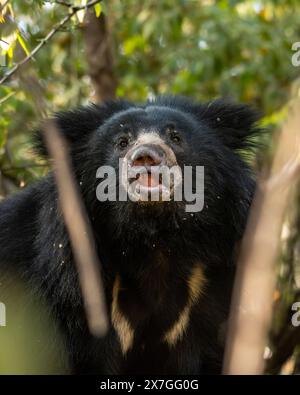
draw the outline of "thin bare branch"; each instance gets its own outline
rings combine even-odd
[[[3,9],[8,5],[9,1],[10,0],[8,0],[4,1],[5,2],[1,5],[0,6],[0,11],[1,13]]]
[[[88,322],[91,333],[96,336],[103,336],[106,332],[108,328],[108,322],[103,287],[100,272],[100,265],[93,240],[94,240],[84,205],[83,205],[71,167],[67,146],[54,121],[47,121],[44,126],[44,134],[49,152],[54,160],[54,172],[60,200],[64,221],[68,231],[77,268],[79,275],[79,279]]]
[[[7,94],[7,95],[0,99],[0,104],[2,104],[6,101],[11,97],[17,93],[15,92],[11,92]]]
[[[280,135],[269,178],[262,183],[258,180],[258,185],[252,206],[245,234],[243,239],[234,288],[223,369],[223,374],[263,374],[265,362],[263,356],[272,315],[272,297],[275,286],[275,263],[279,252],[280,238],[283,220],[288,206],[293,188],[300,178],[299,157],[300,104],[298,100],[293,106],[291,113]]]

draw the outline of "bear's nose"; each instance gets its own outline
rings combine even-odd
[[[162,165],[165,161],[165,154],[162,148],[161,148],[157,145],[142,145],[137,148],[132,152],[131,157],[131,165],[134,166],[142,166],[146,167],[157,166]]]

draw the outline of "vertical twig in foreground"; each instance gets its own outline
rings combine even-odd
[[[299,179],[300,169],[300,123],[299,100],[293,106],[291,113],[280,135],[269,178],[265,181],[258,183],[245,234],[242,242],[240,258],[238,264],[229,322],[228,336],[223,367],[223,374],[262,374],[264,370],[264,361],[263,357],[264,349],[267,343],[267,337],[272,315],[272,296],[275,284],[275,264],[279,248],[283,218],[287,208],[292,188]]]
[[[97,255],[94,243],[94,238],[91,230],[86,212],[73,174],[67,146],[54,121],[45,121],[43,129],[47,148],[54,162],[54,173],[60,201],[61,208],[71,244],[73,254],[77,267],[80,286],[90,332],[96,336],[101,336],[105,334],[108,328],[108,320],[106,310],[104,293],[101,278],[100,265]],[[24,85],[24,89],[31,94],[37,112],[42,119],[47,117],[48,110],[46,100],[43,99],[43,90],[36,75],[29,76],[27,71],[25,76],[25,68],[21,67],[31,59],[53,36],[69,19],[79,11],[93,6],[102,0],[90,0],[85,6],[71,7],[70,13],[63,18],[48,34],[44,40],[24,59],[19,63],[4,76],[0,82],[0,84],[9,78],[18,70],[20,82]]]
[[[89,326],[91,333],[96,336],[103,336],[106,332],[108,328],[108,322],[104,298],[104,293],[100,273],[100,264],[98,260],[93,240],[94,240],[88,221],[86,212],[81,199],[74,176],[71,170],[71,166],[66,144],[53,120],[44,123],[44,134],[48,150],[54,161],[54,172],[62,211],[66,227],[68,231],[73,253],[77,267],[82,294]]]

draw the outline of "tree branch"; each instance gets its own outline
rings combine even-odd
[[[242,244],[237,270],[231,308],[228,331],[228,335],[223,366],[223,374],[263,374],[265,362],[263,358],[264,349],[267,342],[267,335],[270,327],[272,312],[272,297],[275,286],[275,265],[279,250],[279,243],[283,220],[293,191],[293,187],[298,183],[300,177],[299,166],[299,133],[300,117],[299,113],[300,101],[295,101],[285,125],[282,129],[275,153],[269,177],[264,184],[258,182],[256,193],[253,202]],[[292,163],[289,158],[293,158]]]
[[[7,4],[8,6],[9,0],[7,0],[1,5],[0,6],[0,12],[2,12],[2,11],[6,6]]]
[[[91,227],[85,207],[80,195],[72,168],[71,161],[66,142],[55,122],[49,120],[44,123],[43,130],[46,144],[49,152],[54,161],[53,166],[60,204],[65,223],[69,236],[79,276],[79,280],[90,332],[95,336],[104,336],[108,329],[109,323],[106,308],[104,288],[101,276],[101,266],[98,257]]]
[[[0,85],[10,79],[19,69],[22,66],[32,59],[37,53],[60,29],[79,11],[93,6],[102,1],[103,0],[92,0],[84,6],[69,6],[70,13],[63,18],[48,34],[25,58],[18,63],[8,72],[4,76],[0,81]]]

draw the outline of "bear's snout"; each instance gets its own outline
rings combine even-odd
[[[164,151],[159,145],[149,144],[140,146],[133,150],[130,157],[130,161],[132,166],[143,166],[147,168],[154,166],[160,166],[165,164],[165,158],[166,156]]]

